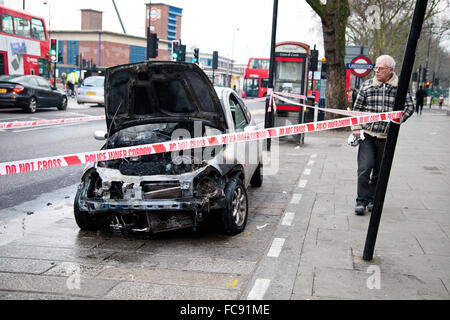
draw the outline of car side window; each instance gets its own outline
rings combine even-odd
[[[31,85],[35,86],[39,86],[39,85],[35,78],[28,78],[28,83]]]
[[[248,109],[244,102],[239,98],[238,97],[238,101],[247,118],[248,123],[250,123],[252,116],[251,118],[251,114]]]
[[[35,80],[37,80],[39,86],[46,89],[50,89],[50,84],[46,81],[43,79],[39,78],[35,78]]]
[[[235,94],[230,94],[229,101],[231,112],[235,126],[236,131],[237,130],[243,130],[248,124],[245,114],[238,100],[234,95]]]

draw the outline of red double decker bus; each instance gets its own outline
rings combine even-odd
[[[252,97],[261,98],[267,95],[269,67],[270,61],[268,58],[250,58],[246,69],[244,79],[243,92],[242,97],[245,98]]]
[[[48,58],[49,48],[49,40],[44,19],[28,13],[11,9],[4,6],[0,6],[0,74],[38,75],[49,79],[49,62]]]

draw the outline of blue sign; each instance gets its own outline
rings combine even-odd
[[[349,69],[374,69],[375,65],[371,64],[354,64],[348,63],[347,65],[346,63],[346,68]]]

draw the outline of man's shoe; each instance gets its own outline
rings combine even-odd
[[[373,205],[373,203],[369,203],[367,206],[367,210],[370,214],[373,210],[374,203]]]
[[[364,215],[365,211],[365,206],[361,205],[357,205],[355,208],[355,214],[358,215]]]

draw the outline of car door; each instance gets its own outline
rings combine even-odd
[[[250,141],[246,141],[242,143],[238,143],[237,148],[237,158],[239,162],[243,165],[245,173],[245,183],[246,187],[249,184],[254,171],[257,169],[258,163],[258,155],[257,148],[254,147],[257,145]],[[250,121],[248,113],[247,115],[247,110],[245,106],[240,100],[234,92],[230,91],[228,101],[233,120],[235,132],[242,132],[246,131],[250,129],[255,129],[249,127]]]
[[[34,96],[36,98],[38,106],[45,106],[45,101],[46,97],[45,96],[45,92],[42,91],[40,86],[35,77],[31,76],[25,76],[23,80],[26,84],[27,86],[30,90],[30,96]]]
[[[55,95],[53,95],[53,91],[49,82],[42,78],[35,76],[37,77],[32,77],[38,82],[39,88],[39,94],[41,98],[41,100],[39,104],[41,106],[49,107],[53,107],[57,105],[57,100],[55,99]]]

